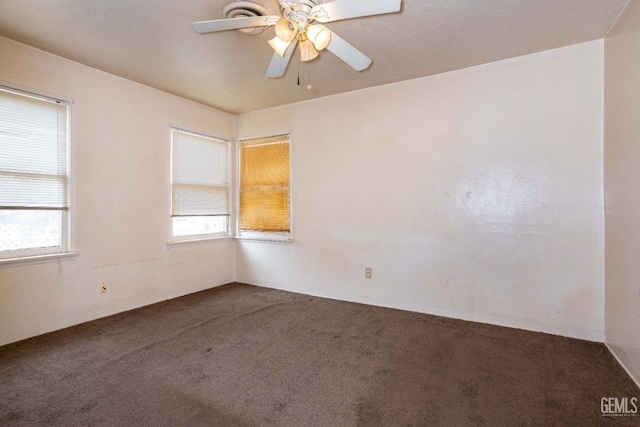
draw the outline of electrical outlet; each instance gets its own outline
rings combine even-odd
[[[101,283],[100,282],[99,289],[99,293],[102,294],[107,292],[107,282],[105,281]]]
[[[372,268],[370,267],[366,267],[365,272],[365,278],[370,279],[372,278]]]

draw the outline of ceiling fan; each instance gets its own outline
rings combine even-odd
[[[400,12],[401,0],[334,0],[323,3],[322,0],[278,0],[281,17],[277,15],[242,17],[197,22],[193,23],[193,29],[199,33],[206,33],[249,28],[275,26],[276,37],[268,41],[275,51],[267,71],[267,76],[271,78],[283,77],[296,46],[299,46],[301,61],[310,61],[318,56],[318,51],[327,49],[356,71],[361,71],[369,67],[372,60],[346,41],[321,24],[336,21],[373,15]]]

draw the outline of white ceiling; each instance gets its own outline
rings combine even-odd
[[[221,9],[229,0],[0,0],[0,35],[19,41],[107,72],[235,114],[253,111],[304,100],[430,75],[583,42],[603,38],[629,0],[403,0],[401,13],[368,17],[330,23],[326,25],[373,59],[372,67],[362,72],[355,72],[327,51],[311,62],[301,64],[295,55],[284,77],[272,80],[265,76],[273,51],[266,41],[274,34],[273,26],[256,36],[233,31],[201,35],[191,29],[192,22],[220,18]],[[277,0],[253,0],[274,14],[278,14]],[[312,88],[306,89],[310,75]]]

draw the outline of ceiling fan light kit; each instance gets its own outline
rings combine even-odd
[[[277,36],[272,39],[268,41],[269,44],[274,50],[277,53],[282,57],[284,57],[286,51],[292,41],[285,42]]]
[[[275,26],[276,37],[267,41],[275,51],[267,72],[267,76],[273,78],[281,77],[285,72],[295,47],[299,47],[301,61],[306,62],[318,57],[320,51],[327,49],[356,71],[361,71],[369,67],[373,61],[353,46],[322,25],[311,22],[324,23],[373,15],[400,12],[401,0],[335,0],[324,3],[320,0],[278,0],[281,16],[270,15],[262,16],[240,16],[233,18],[197,22],[193,24],[193,28],[198,34],[236,29],[251,33],[268,26]],[[262,12],[265,7],[250,7],[247,0],[228,3],[223,10],[233,10],[235,5],[241,3],[244,9]]]
[[[315,48],[319,51],[323,50],[327,47],[330,42],[331,38],[331,31],[325,28],[314,25],[308,25],[306,32],[307,37],[313,44]]]
[[[304,62],[309,61],[316,58],[319,54],[317,50],[314,47],[310,40],[306,39],[301,36],[299,41],[300,57],[301,61]]]
[[[295,37],[298,31],[298,22],[282,18],[280,18],[275,26],[275,31],[278,38],[284,42],[288,42],[292,41]]]

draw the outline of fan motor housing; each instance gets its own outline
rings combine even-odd
[[[301,32],[304,32],[305,27],[314,19],[311,16],[311,9],[322,2],[321,0],[279,0],[280,10],[282,16],[289,20],[297,22]]]
[[[301,11],[302,11],[308,14],[309,10],[323,1],[319,0],[298,0],[297,2],[300,6],[300,10],[298,11],[292,7],[288,7],[287,2],[279,1],[280,10],[282,15],[286,17],[297,12]]]

